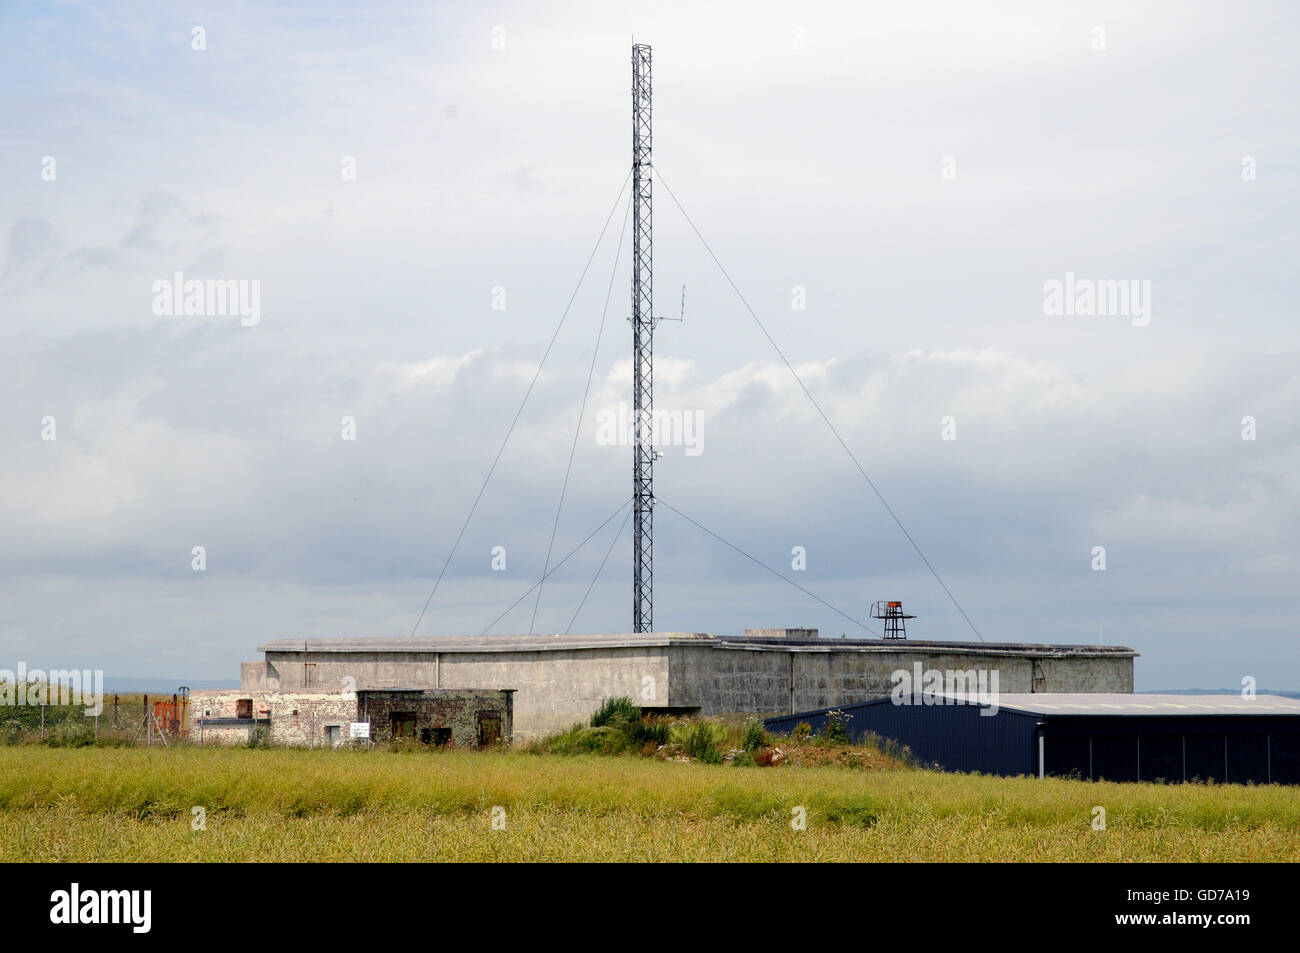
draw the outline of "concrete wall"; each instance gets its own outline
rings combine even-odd
[[[1045,676],[1045,684],[1031,688],[1002,686],[1002,691],[1009,692],[1037,691],[1062,693],[1077,692],[1134,693],[1134,667],[1132,658],[1091,658],[1082,660],[1070,659],[1042,658],[1038,661]]]
[[[668,663],[662,649],[628,647],[588,649],[508,652],[409,653],[369,652],[268,653],[264,670],[245,668],[242,674],[262,677],[244,687],[274,687],[300,691],[305,680],[318,687],[351,685],[358,689],[396,685],[431,688],[481,688],[489,686],[518,689],[514,702],[515,738],[525,740],[566,729],[589,716],[605,697],[628,695],[646,706],[663,705],[669,682]]]
[[[242,671],[245,688],[292,690],[408,686],[414,688],[514,688],[514,739],[526,740],[558,731],[587,719],[605,697],[628,695],[643,707],[716,714],[780,714],[853,703],[890,694],[892,673],[920,662],[925,670],[997,670],[1001,692],[1132,692],[1133,656],[1124,654],[1038,656],[1029,645],[1021,652],[995,647],[982,651],[963,646],[954,650],[916,645],[894,647],[839,645],[827,638],[824,645],[782,645],[776,638],[764,644],[688,639],[648,645],[626,644],[582,648],[428,651],[267,651],[265,663],[246,663]],[[1035,659],[1043,679],[1035,683]]]
[[[934,651],[862,651],[801,647],[784,650],[683,645],[668,647],[671,676],[669,694],[674,705],[698,707],[704,713],[780,714],[850,704],[890,694],[896,669],[911,671],[918,661],[924,670],[996,671],[1001,692],[1133,692],[1133,659],[1128,657],[1039,658],[1043,681],[1035,688],[1033,676],[1034,657]]]

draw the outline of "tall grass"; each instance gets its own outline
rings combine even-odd
[[[627,696],[613,698],[606,698],[590,717],[589,724],[593,727],[600,727],[609,726],[618,727],[638,721],[642,718],[641,709]]]
[[[932,860],[1300,860],[1300,799],[1295,788],[1271,786],[1118,784],[943,774],[910,768],[874,771],[833,768],[786,768],[740,771],[730,767],[595,756],[529,757],[509,752],[444,752],[413,756],[378,752],[264,749],[74,749],[33,746],[0,748],[0,860],[66,859],[211,860],[465,859]],[[495,805],[506,810],[507,831],[492,831],[489,817]],[[1094,806],[1106,807],[1107,831],[1090,829]],[[207,831],[191,831],[192,808],[206,811]],[[807,831],[791,830],[792,809],[807,811]]]
[[[672,725],[671,740],[678,745],[687,757],[694,758],[707,764],[720,764],[724,759],[724,747],[727,743],[729,735],[726,725],[708,720],[700,720]]]

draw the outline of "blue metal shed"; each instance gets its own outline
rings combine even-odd
[[[946,695],[908,696],[905,704],[886,697],[842,707],[854,742],[871,732],[908,747],[918,760],[955,771],[1010,775],[1052,775],[1120,781],[1213,781],[1300,784],[1300,699],[1263,695],[1247,698],[1232,696],[1031,693],[1001,695],[993,705],[971,703]],[[767,730],[787,734],[800,722],[807,722],[817,734],[825,729],[829,708],[766,719]]]

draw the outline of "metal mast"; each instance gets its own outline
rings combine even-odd
[[[633,267],[631,283],[633,344],[634,491],[633,508],[633,630],[637,633],[653,631],[653,467],[655,453],[652,437],[653,370],[653,337],[655,321],[653,314],[652,164],[651,47],[645,44],[634,44],[632,52],[633,80]]]

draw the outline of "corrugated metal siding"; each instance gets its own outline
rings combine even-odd
[[[1037,775],[1039,725],[1043,734],[1046,774],[1118,781],[1178,781],[1211,778],[1232,783],[1300,783],[1300,717],[1285,715],[1173,715],[1159,716],[1039,715],[1004,708],[988,717],[975,705],[895,705],[888,697],[839,708],[848,716],[850,734],[855,743],[870,731],[908,747],[919,761],[949,770],[1004,775]],[[807,722],[816,734],[825,729],[829,708],[766,719],[767,730],[780,734],[789,733],[798,723]]]
[[[994,715],[981,715],[979,706],[970,705],[896,705],[887,698],[839,707],[848,716],[850,734],[855,743],[870,731],[906,746],[920,762],[938,764],[946,770],[1011,775],[1037,773],[1036,727],[1039,717],[1023,712],[1000,710]],[[766,719],[767,730],[781,734],[790,733],[799,722],[807,722],[817,734],[825,728],[827,709]]]
[[[1044,732],[1046,773],[1118,781],[1183,781],[1212,779],[1232,783],[1300,783],[1300,717],[1289,715],[1252,715],[1226,714],[1123,717],[1087,715],[1047,715]]]

